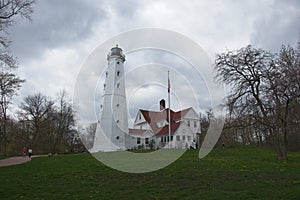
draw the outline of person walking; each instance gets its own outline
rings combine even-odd
[[[31,161],[32,152],[32,149],[28,149],[28,156]]]
[[[22,156],[25,157],[26,155],[27,150],[26,147],[23,147],[22,150]]]

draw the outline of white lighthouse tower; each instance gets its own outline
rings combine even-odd
[[[120,49],[117,44],[116,47],[113,47],[107,56],[108,65],[107,69],[105,73],[105,79],[103,99],[103,103],[101,106],[102,111],[101,113],[100,122],[98,122],[92,152],[107,151],[113,151],[126,150],[128,137],[128,122],[127,109],[125,89],[124,70],[125,55],[123,53],[121,47]]]

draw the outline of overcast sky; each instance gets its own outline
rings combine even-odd
[[[151,27],[168,29],[185,35],[198,43],[207,53],[212,61],[216,53],[220,53],[228,49],[237,49],[250,44],[276,53],[282,44],[295,46],[298,40],[300,24],[300,0],[264,0],[245,0],[241,1],[235,0],[215,0],[207,1],[191,0],[187,1],[171,0],[130,0],[126,1],[114,0],[101,1],[97,0],[38,0],[35,6],[32,22],[19,19],[10,30],[10,38],[13,42],[11,46],[12,53],[17,56],[20,64],[18,75],[27,80],[14,101],[18,106],[25,96],[38,92],[54,98],[58,92],[64,89],[72,96],[77,75],[82,65],[90,53],[105,41],[118,34],[138,28]],[[160,98],[161,86],[153,84],[151,88],[143,87],[134,94],[130,93],[131,99],[130,115],[134,115],[136,108],[154,108],[153,104]],[[151,58],[157,62],[165,64],[174,62],[177,58],[155,52],[147,51],[142,54],[136,53],[127,56],[126,64],[134,65],[136,58],[138,66],[143,63],[143,57]],[[204,94],[200,103],[200,110],[204,110],[209,107],[206,88],[199,93]],[[141,68],[136,73],[135,78],[145,79],[146,75]],[[192,102],[187,98],[182,101],[185,107],[194,106]],[[147,93],[151,98],[141,99]],[[122,40],[118,43],[122,48]],[[183,88],[180,94],[184,93]],[[185,76],[189,76],[188,72]]]

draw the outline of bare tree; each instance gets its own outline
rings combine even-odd
[[[42,153],[49,152],[55,153],[60,152],[66,152],[66,150],[72,150],[74,144],[78,143],[77,138],[77,132],[75,128],[75,122],[74,111],[65,91],[64,91],[59,94],[57,101],[53,101],[49,98],[39,93],[34,95],[30,95],[24,98],[24,102],[22,103],[20,107],[22,110],[19,114],[19,118],[21,123],[24,128],[23,129],[24,132],[29,132],[30,138],[29,145],[37,151]]]
[[[3,143],[4,148],[3,151],[6,152],[7,138],[7,130],[6,126],[7,120],[7,110],[11,100],[13,96],[17,94],[16,92],[20,89],[21,85],[24,81],[15,74],[14,71],[17,68],[18,64],[16,60],[8,51],[8,47],[10,43],[6,36],[7,34],[7,28],[12,25],[15,19],[15,16],[20,16],[30,20],[33,12],[33,6],[35,2],[34,0],[0,0],[0,45],[0,64],[1,68],[0,75],[0,91],[1,97],[0,101],[2,118],[0,138],[0,144]],[[0,153],[1,151],[1,145],[0,146]]]
[[[0,92],[1,100],[0,98],[1,115],[2,119],[1,128],[1,140],[2,138],[4,148],[3,151],[6,152],[6,146],[8,141],[7,138],[7,110],[13,96],[16,95],[18,90],[20,89],[21,85],[24,81],[17,76],[16,75],[13,70],[16,68],[17,64],[15,59],[11,56],[7,54],[0,54],[0,65],[1,69],[0,74]]]
[[[68,102],[67,98],[67,94],[64,90],[59,94],[58,103],[52,117],[52,121],[54,129],[53,133],[52,131],[53,142],[51,151],[56,152],[56,148],[59,143],[63,141],[73,140],[75,136],[74,134],[75,120],[74,112],[71,103]]]
[[[53,109],[53,104],[55,103],[51,100],[48,100],[48,98],[40,93],[32,95],[30,95],[24,98],[24,103],[22,103],[20,107],[22,110],[20,114],[19,113],[20,121],[24,121],[28,123],[31,129],[31,139],[30,144],[33,148],[37,149],[38,146],[43,146],[43,140],[48,137],[47,136],[49,129],[46,125],[47,124],[49,119],[49,115]]]
[[[92,149],[93,148],[94,140],[96,132],[97,127],[97,123],[93,123],[89,124],[86,128],[81,130],[80,139],[81,137],[82,142],[88,150]]]
[[[4,36],[2,35],[7,33],[6,31],[8,27],[12,25],[15,19],[14,17],[19,15],[23,18],[30,20],[31,20],[31,16],[33,12],[33,8],[35,1],[36,0],[0,0],[0,32],[1,34],[0,39],[0,43],[5,47],[7,47],[10,41]]]
[[[230,112],[234,109],[238,108],[242,108],[243,113],[257,121],[261,126],[267,128],[268,134],[275,149],[279,160],[287,160],[287,142],[288,118],[292,110],[290,108],[290,102],[296,99],[295,94],[298,95],[300,90],[296,91],[297,85],[297,81],[290,75],[299,73],[299,64],[293,60],[298,59],[292,48],[288,47],[283,47],[279,55],[273,55],[261,49],[256,49],[250,46],[248,46],[237,51],[229,51],[218,55],[215,63],[216,77],[219,81],[229,85],[231,89],[228,99],[228,103]]]
[[[16,95],[18,90],[20,89],[21,85],[24,81],[18,77],[13,73],[6,71],[3,69],[1,61],[0,62],[1,67],[2,71],[0,73],[0,95],[1,97],[0,102],[2,118],[3,118],[1,126],[1,130],[2,140],[4,143],[4,152],[6,152],[7,136],[7,130],[6,126],[7,120],[7,113],[8,105],[12,102],[10,102],[13,96]]]

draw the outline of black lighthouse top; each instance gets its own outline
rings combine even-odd
[[[118,57],[122,59],[123,63],[125,60],[125,56],[122,51],[122,49],[118,47],[118,45],[115,46],[117,47],[113,47],[107,57],[107,61],[108,60],[111,58],[118,58]]]

